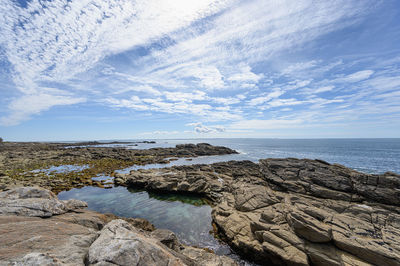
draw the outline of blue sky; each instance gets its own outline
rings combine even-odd
[[[2,0],[0,4],[0,136],[7,140],[79,140],[102,139],[235,137],[321,138],[368,137],[400,137],[400,3],[396,0],[345,0],[329,1],[293,0],[218,0],[149,0],[145,1],[77,0],[31,1],[19,0]]]

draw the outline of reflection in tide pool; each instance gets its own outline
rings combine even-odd
[[[174,232],[183,243],[212,249],[218,254],[230,254],[231,250],[227,245],[219,243],[210,232],[212,229],[211,207],[205,204],[203,199],[191,195],[163,194],[159,194],[149,193],[145,191],[129,190],[124,187],[114,187],[110,189],[103,189],[95,187],[86,187],[82,188],[59,193],[58,196],[61,200],[72,199],[77,199],[82,200],[88,203],[89,209],[104,213],[112,213],[119,216],[138,218],[144,218],[148,220],[158,228],[168,229]]]

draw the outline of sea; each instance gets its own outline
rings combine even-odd
[[[214,145],[229,147],[239,152],[239,154],[219,156],[209,156],[200,158],[190,163],[212,163],[220,161],[237,160],[248,160],[256,162],[260,159],[271,158],[297,158],[320,159],[332,163],[337,163],[361,172],[377,174],[389,171],[393,172],[400,173],[400,138],[360,139],[256,139],[236,138],[234,139],[217,138],[213,139],[163,139],[153,140],[157,143],[141,143],[131,144],[142,140],[127,140],[133,143],[127,144],[119,144],[99,145],[102,146],[123,146],[129,149],[144,149],[156,147],[174,147],[178,144],[191,143],[208,143]],[[189,162],[183,160],[175,164],[188,164]]]

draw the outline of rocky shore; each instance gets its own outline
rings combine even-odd
[[[50,190],[56,193],[62,191],[85,186],[95,186],[104,187],[104,181],[96,181],[91,178],[101,175],[110,176],[117,170],[135,165],[141,165],[159,163],[163,164],[168,163],[171,157],[194,157],[208,155],[220,155],[237,153],[235,151],[225,147],[213,146],[205,143],[178,145],[174,148],[127,149],[122,147],[97,147],[98,142],[73,143],[19,143],[5,142],[0,145],[0,191],[23,186],[39,186]],[[51,171],[51,167],[64,166],[69,165],[78,168],[73,171],[63,172]],[[117,141],[108,144],[122,144]],[[47,173],[45,169],[50,169]]]
[[[117,174],[114,180],[116,184],[125,186],[150,190],[195,193],[209,198],[213,205],[213,220],[220,235],[241,254],[261,264],[271,265],[400,265],[400,175],[390,172],[380,175],[364,174],[336,164],[330,164],[321,160],[293,159],[265,159],[256,164],[249,161],[234,161],[209,165],[182,166],[169,168],[132,171],[127,175]]]
[[[178,145],[174,148],[154,148],[146,150],[131,150],[115,147],[96,147],[97,143],[70,144],[50,143],[3,143],[0,153],[0,191],[0,226],[0,265],[237,265],[231,258],[216,255],[208,250],[182,245],[172,232],[156,228],[145,219],[121,218],[111,214],[102,214],[86,210],[86,203],[78,200],[60,201],[54,193],[72,188],[90,185],[103,186],[103,182],[91,180],[97,175],[112,175],[116,185],[152,191],[191,193],[207,198],[212,206],[212,215],[215,234],[226,242],[241,255],[262,265],[400,265],[400,175],[389,172],[379,175],[361,173],[337,164],[332,164],[319,160],[297,159],[265,159],[255,163],[248,161],[234,161],[204,165],[177,166],[168,168],[132,171],[128,174],[117,174],[115,170],[139,164],[166,163],[172,158],[230,154],[236,152],[230,149],[203,144]],[[66,173],[44,173],[31,170],[67,165],[85,166],[78,170]]]
[[[86,203],[76,200],[61,201],[51,192],[41,188],[23,187],[0,193],[0,265],[49,265],[153,265],[214,265],[229,266],[237,265],[232,259],[224,256],[218,256],[209,251],[181,244],[173,232],[161,229],[155,229],[147,220],[128,218],[122,219],[110,214],[102,214],[85,210]]]

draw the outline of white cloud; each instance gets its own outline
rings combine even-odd
[[[192,93],[178,92],[173,92],[165,91],[164,94],[167,100],[175,102],[188,102],[205,100],[206,98],[206,93],[202,91],[198,91],[198,90]]]
[[[290,85],[285,86],[284,90],[293,90],[304,87],[310,84],[311,82],[311,80],[294,80],[296,81],[292,81],[288,83]]]
[[[134,96],[130,99],[120,99],[110,98],[112,97],[103,100],[103,102],[110,104],[115,107],[120,108],[127,108],[135,110],[142,111],[149,110],[149,107],[140,100],[137,96]]]
[[[215,13],[226,7],[228,1],[214,1],[208,0],[202,1],[188,0],[184,1],[168,0],[136,1],[124,0],[116,2],[111,0],[97,1],[86,0],[65,2],[61,0],[51,1],[52,2],[33,0],[29,2],[27,8],[20,8],[13,0],[4,0],[0,5],[0,44],[4,49],[8,60],[13,66],[13,80],[18,90],[26,95],[43,93],[40,83],[44,81],[51,81],[62,82],[90,69],[99,61],[109,55],[122,52],[138,45],[142,45],[171,32],[187,26],[194,21]],[[11,105],[10,110],[19,114],[24,113],[28,115],[26,110],[17,110]],[[49,101],[42,110],[48,110],[52,105]],[[16,114],[7,119],[16,119],[21,116]],[[41,112],[35,107],[35,114]],[[40,106],[39,102],[33,105]],[[68,105],[72,101],[66,101]],[[31,101],[35,98],[30,96]],[[61,104],[58,102],[53,105]]]
[[[360,81],[367,79],[373,75],[375,71],[371,70],[362,70],[364,71],[359,71],[341,78],[336,79],[337,82],[348,82],[352,83]]]
[[[396,91],[395,91],[388,93],[381,94],[373,96],[374,98],[379,99],[388,99],[399,98],[400,96],[400,90]]]
[[[226,1],[195,1],[157,0],[138,2],[124,0],[116,2],[107,0],[103,1],[80,0],[67,2],[63,1],[41,2],[33,0],[26,9],[17,7],[13,0],[5,1],[1,6],[2,12],[5,16],[1,21],[3,26],[0,35],[6,48],[6,53],[16,72],[17,82],[30,79],[30,83],[42,78],[64,80],[76,74],[87,70],[107,55],[124,51],[136,45],[142,45],[175,30],[182,28],[196,20],[219,11],[227,5]],[[27,69],[26,64],[33,61],[36,67]],[[20,86],[26,86],[25,82],[21,82]]]
[[[208,98],[212,101],[219,104],[227,105],[231,105],[236,104],[241,102],[242,101],[238,98],[232,97],[211,97],[213,98]]]
[[[114,92],[113,94],[120,94],[133,91],[136,92],[142,92],[156,96],[159,96],[163,94],[158,90],[151,86],[147,85],[139,85],[137,86],[133,86],[121,89]]]
[[[238,82],[248,84],[256,84],[260,81],[259,80],[263,78],[263,74],[258,74],[258,75],[252,72],[251,67],[247,65],[241,65],[240,67],[239,65],[239,70],[238,72],[233,74],[227,78],[227,80],[235,82]]]
[[[274,88],[273,91],[265,96],[258,97],[254,98],[249,101],[249,105],[254,106],[262,104],[271,100],[277,98],[282,95],[284,94],[284,90],[283,92],[280,88]]]
[[[208,104],[194,103],[187,99],[191,96],[178,94],[181,98],[177,101],[159,98],[141,98],[134,96],[129,99],[118,99],[110,97],[103,100],[102,102],[108,104],[116,108],[127,108],[139,111],[150,111],[171,114],[190,114],[198,117],[202,117],[204,120],[211,121],[215,121],[234,120],[241,119],[240,111],[233,111],[228,108],[224,108],[214,107]]]
[[[205,66],[201,67],[194,67],[187,69],[183,69],[179,72],[178,73],[184,77],[192,77],[196,78],[200,80],[199,84],[203,87],[210,90],[225,88],[225,84],[223,80],[223,76],[219,70],[214,66],[209,66],[203,67]]]
[[[37,114],[54,106],[63,105],[69,105],[86,102],[86,98],[76,98],[68,96],[53,95],[46,93],[40,93],[38,94],[33,94],[25,95],[19,98],[12,101],[9,105],[10,115],[6,117],[2,117],[0,120],[0,125],[10,126],[15,125],[22,121],[28,120],[32,115]]]
[[[315,93],[319,93],[331,91],[336,87],[334,86],[330,85],[332,86],[326,86],[320,87],[312,91]]]
[[[366,81],[365,84],[373,88],[373,92],[375,93],[378,91],[386,91],[400,88],[400,75],[394,76],[382,75],[375,78],[371,78],[371,79]],[[396,71],[399,71],[400,69],[396,69]]]
[[[272,107],[276,107],[287,106],[297,105],[302,104],[307,102],[305,101],[298,100],[294,98],[290,98],[288,99],[275,99],[267,103],[267,106],[264,107],[264,109]]]
[[[25,95],[35,95],[48,94],[65,100],[50,101],[45,105],[31,101],[34,106],[30,114],[20,106],[16,108],[10,105],[10,111],[16,114],[25,112],[25,118],[56,105],[79,103],[84,97],[95,102],[101,101],[114,107],[153,112],[196,115],[207,121],[242,120],[244,107],[222,109],[214,104],[228,105],[239,104],[251,94],[250,105],[255,106],[266,103],[265,108],[304,104],[302,99],[279,99],[284,91],[304,87],[310,84],[311,78],[301,78],[278,91],[269,94],[255,95],[260,83],[265,85],[271,77],[266,73],[260,73],[260,65],[267,65],[271,57],[289,49],[296,48],[321,36],[354,23],[365,14],[369,3],[343,0],[335,1],[317,1],[301,0],[294,2],[287,0],[212,1],[180,0],[119,1],[97,0],[65,1],[61,0],[47,1],[32,0],[26,9],[17,7],[14,0],[3,0],[0,7],[0,43],[8,60],[12,65],[14,86]],[[287,68],[284,73],[288,75],[300,70],[313,69],[319,60],[310,60]],[[123,54],[124,64],[115,63],[113,56],[141,47],[146,51],[145,55]],[[47,82],[56,82],[61,84],[59,92],[47,93],[42,85]],[[366,77],[368,73],[357,73],[346,77],[349,81]],[[221,90],[227,94],[240,96],[221,96]],[[19,114],[8,118],[17,119]]]
[[[316,60],[310,60],[312,61],[301,62],[290,65],[281,71],[282,74],[285,75],[290,75],[294,73],[300,72],[311,69],[317,66],[320,63]]]
[[[302,89],[302,93],[311,95],[312,94],[317,94],[325,92],[331,91],[336,87],[332,85],[327,85],[329,86],[324,86],[313,88],[306,88]]]
[[[190,123],[185,125],[188,126],[193,126],[194,128],[194,132],[197,133],[201,134],[208,133],[219,133],[224,132],[226,131],[225,127],[224,127],[220,125],[210,126],[206,126],[201,123],[201,122],[198,122],[194,123]]]

